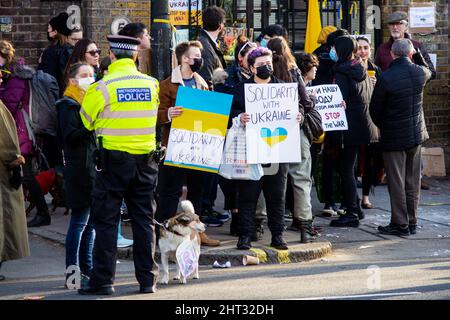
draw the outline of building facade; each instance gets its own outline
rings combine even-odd
[[[436,25],[434,32],[412,33],[413,38],[424,43],[429,53],[436,55],[437,78],[428,85],[425,92],[425,102],[424,107],[427,125],[430,135],[430,141],[426,144],[436,146],[450,146],[450,122],[449,113],[450,97],[449,93],[450,83],[449,75],[450,71],[449,10],[448,0],[367,0],[349,1],[319,0],[323,26],[334,25],[348,30],[353,34],[365,34],[370,35],[374,49],[389,38],[389,32],[385,22],[389,13],[397,10],[408,11],[411,5],[434,2]],[[67,11],[74,22],[79,22],[83,27],[85,36],[95,40],[100,48],[107,52],[106,35],[112,33],[125,21],[142,22],[149,26],[151,25],[151,0],[130,0],[120,1],[108,0],[96,1],[88,0],[66,1],[26,0],[0,0],[0,39],[11,41],[17,50],[16,55],[24,57],[29,64],[37,65],[39,56],[48,44],[46,31],[49,19],[62,11]],[[191,5],[190,10],[194,11],[213,4],[224,7],[227,13],[227,23],[231,26],[252,29],[256,37],[265,26],[275,23],[282,24],[288,31],[291,44],[295,52],[303,49],[306,30],[307,10],[308,0],[177,0],[176,4]],[[195,36],[195,30],[199,27],[192,25],[176,26],[180,29],[187,28],[191,37]]]

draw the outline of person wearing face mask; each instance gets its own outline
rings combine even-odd
[[[161,82],[161,89],[159,93],[160,105],[158,109],[157,121],[162,127],[162,145],[167,147],[172,119],[183,115],[183,106],[175,106],[178,87],[183,86],[201,90],[208,90],[208,85],[204,79],[198,74],[198,70],[202,67],[203,60],[201,51],[203,47],[199,41],[181,42],[175,49],[178,66],[172,70],[172,75]],[[197,214],[201,212],[203,187],[205,173],[201,171],[169,166],[165,166],[162,162],[159,171],[157,191],[158,197],[156,219],[161,222],[173,217],[177,212],[179,199],[182,193],[183,183],[186,182],[188,191],[187,194],[187,199],[191,201]],[[208,238],[205,233],[200,233],[201,240],[203,245],[212,246],[216,246],[221,245],[219,241]]]
[[[271,246],[280,250],[288,250],[287,243],[283,240],[284,224],[283,217],[285,210],[285,199],[288,168],[288,164],[280,163],[279,168],[276,174],[263,176],[259,181],[245,180],[235,180],[238,186],[239,193],[237,222],[239,239],[237,243],[237,249],[242,250],[249,250],[252,246],[251,242],[255,226],[255,215],[257,203],[261,191],[263,192],[266,200],[268,222],[268,226],[272,236]],[[233,101],[230,113],[228,128],[232,127],[233,119],[237,118],[243,127],[250,121],[250,115],[245,112],[245,83],[252,83],[262,84],[275,83],[283,83],[273,75],[272,52],[266,48],[259,47],[252,51],[248,57],[248,63],[253,74],[251,78],[241,83],[235,87]],[[300,113],[297,116],[297,121],[301,122],[303,117]]]
[[[357,44],[356,40],[348,36],[344,36],[336,38],[335,43],[330,52],[330,56],[333,60],[337,60],[333,70],[335,77],[335,82],[339,87],[346,106],[345,112],[348,124],[348,130],[327,132],[325,139],[325,144],[338,155],[340,163],[340,173],[342,181],[343,205],[346,209],[344,214],[339,217],[339,219],[331,221],[330,225],[334,227],[359,227],[359,220],[364,219],[364,214],[360,206],[355,175],[358,151],[361,146],[368,144],[371,140],[374,130],[370,130],[373,126],[368,110],[374,84],[368,75],[366,70],[362,63],[361,59],[355,56],[357,49]]]
[[[43,52],[37,69],[49,74],[53,76],[58,82],[60,89],[60,96],[62,96],[64,89],[64,76],[63,74],[65,66],[61,64],[63,61],[68,62],[62,58],[64,47],[68,42],[68,37],[71,33],[71,30],[67,27],[67,23],[69,16],[66,12],[62,12],[49,20],[47,33],[50,44]]]
[[[91,195],[95,174],[93,154],[95,147],[95,139],[94,134],[86,129],[83,124],[79,113],[82,101],[87,90],[94,81],[92,67],[86,63],[75,63],[68,68],[67,84],[63,98],[57,101],[56,106],[58,117],[58,134],[64,153],[64,171],[67,206],[71,208],[71,217],[65,241],[66,257],[66,289],[68,285],[67,281],[71,274],[68,268],[76,266],[80,268],[82,281],[86,282],[92,270],[92,253],[95,234],[92,221],[90,217]]]
[[[226,69],[226,63],[222,51],[219,47],[219,42],[218,38],[225,28],[225,21],[226,13],[222,8],[215,6],[211,6],[204,9],[202,14],[203,24],[203,28],[200,32],[197,40],[203,45],[202,57],[204,61],[202,68],[197,73],[207,82],[210,89],[212,89],[212,76],[215,69],[219,68]]]

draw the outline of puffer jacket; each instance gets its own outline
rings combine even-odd
[[[377,130],[370,118],[369,111],[369,106],[371,97],[373,90],[373,83],[368,76],[365,68],[362,64],[360,60],[355,59],[341,63],[337,63],[333,68],[335,82],[339,87],[346,105],[345,111],[348,124],[348,130],[342,131],[335,131],[327,132],[328,139],[332,139],[334,145],[355,146],[369,143],[372,139],[371,134]]]
[[[382,146],[385,151],[400,151],[409,149],[425,142],[428,138],[422,106],[423,102],[423,92],[426,82],[431,78],[432,74],[429,68],[412,63],[406,56],[393,61],[388,69],[382,73],[375,86],[372,99],[370,105],[370,114],[374,122],[380,129],[380,141]]]
[[[28,132],[24,116],[19,107],[19,103],[28,115],[30,114],[29,106],[30,94],[30,90],[28,82],[33,76],[34,70],[30,67],[23,64],[18,64],[11,68],[11,76],[2,79],[4,80],[0,88],[0,98],[11,113],[15,121],[17,129],[17,133],[19,138],[20,150],[22,155],[31,155],[34,151],[33,143]]]

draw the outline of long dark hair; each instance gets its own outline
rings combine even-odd
[[[296,62],[294,57],[290,49],[286,40],[282,37],[275,37],[268,41],[267,48],[271,50],[273,55],[273,60],[274,76],[279,79],[285,82],[292,82],[294,81],[290,70],[296,67]]]
[[[335,39],[335,42],[334,46],[339,59],[338,62],[341,63],[352,59],[354,53],[357,48],[357,43],[355,39],[349,36],[343,36]]]
[[[80,39],[76,44],[73,49],[73,51],[68,61],[64,71],[64,79],[66,79],[67,78],[68,70],[72,64],[74,64],[78,62],[86,62],[85,58],[85,54],[89,45],[91,44],[95,44],[94,40],[88,39]]]

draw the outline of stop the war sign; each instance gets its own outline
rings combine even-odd
[[[343,98],[338,85],[324,85],[309,87],[306,88],[308,93],[311,94],[315,93],[317,101],[316,102],[315,108],[320,114],[322,118],[322,125],[324,131],[329,131],[348,130],[348,125],[345,110],[342,104]]]

